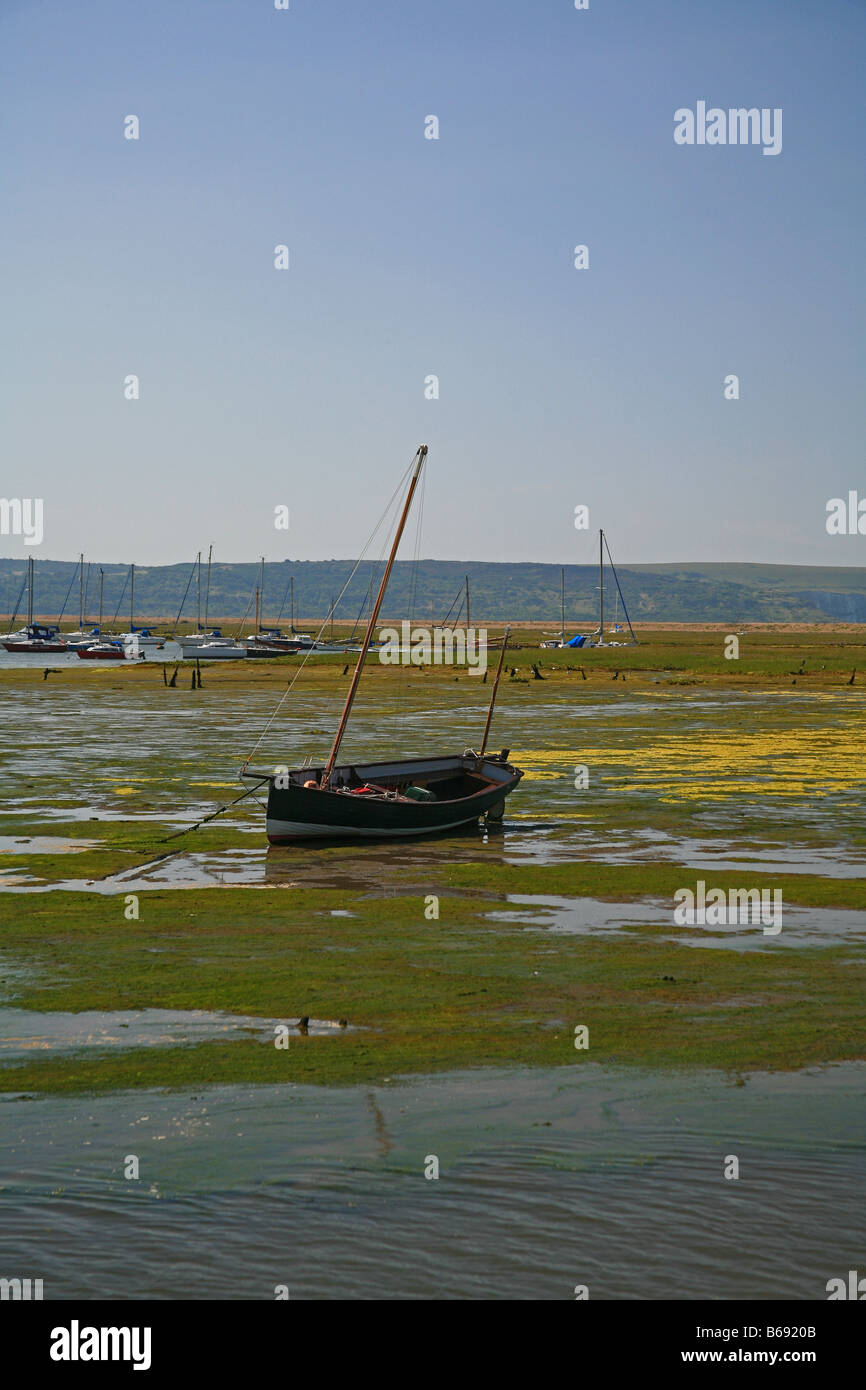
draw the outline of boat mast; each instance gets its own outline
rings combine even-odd
[[[255,593],[255,617],[256,635],[260,634],[259,606],[260,597],[260,590],[259,586],[256,586]]]
[[[565,573],[564,566],[561,570],[561,645],[565,646],[564,615],[565,583]]]
[[[386,567],[369,621],[332,749],[322,777],[321,789],[327,789],[354,700],[389,578],[396,556],[420,473],[428,451],[427,445],[421,445],[417,452],[413,471],[402,513],[398,525]]]
[[[599,531],[599,569],[600,583],[599,587],[600,593],[600,609],[599,632],[599,644],[603,645],[603,574],[603,530]]]
[[[33,557],[31,555],[28,561],[28,626],[33,625],[33,594],[34,564]]]
[[[202,630],[201,625],[201,550],[197,554],[197,632],[201,633]]]
[[[205,594],[205,629],[207,629],[208,623],[209,592],[211,572],[211,566],[213,546],[212,543],[209,547],[209,552],[207,566],[206,591]]]
[[[294,617],[294,584],[293,575],[290,578],[290,600],[291,622],[291,632],[293,635],[295,630]]]
[[[130,566],[130,633],[134,633],[134,561]]]
[[[504,660],[505,652],[510,632],[510,626],[505,628],[500,656],[491,696],[483,738],[480,750],[482,757],[485,752],[497,693]]]
[[[466,617],[466,630],[469,631],[470,625],[470,607],[469,586],[468,573],[465,577],[465,595]]]
[[[79,616],[79,632],[83,632],[84,604],[84,554],[80,553],[80,564],[79,585],[80,593]]]
[[[103,617],[103,594],[104,570],[100,568],[99,602],[99,624],[100,636]]]
[[[264,569],[265,557],[262,555],[260,569],[260,615],[257,624],[257,630],[261,630],[264,618]]]

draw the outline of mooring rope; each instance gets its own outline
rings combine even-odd
[[[269,777],[263,777],[260,781],[232,801],[220,807],[215,811],[192,825],[163,838],[160,842],[165,843],[184,834],[192,832],[248,797],[254,795],[257,790],[268,781]]]

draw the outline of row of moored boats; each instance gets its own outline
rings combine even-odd
[[[70,652],[85,660],[120,660],[142,658],[165,647],[166,639],[144,627],[117,634],[103,634],[98,627],[62,634],[56,626],[31,622],[17,632],[8,634],[1,642],[7,652],[22,654],[33,653],[56,654]],[[345,642],[318,641],[305,634],[284,635],[279,628],[261,629],[253,636],[237,639],[223,636],[219,628],[176,638],[183,659],[241,659],[311,652],[359,652],[359,646]]]

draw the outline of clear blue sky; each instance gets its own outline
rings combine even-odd
[[[282,13],[268,0],[0,0],[0,138],[2,142],[2,495],[45,498],[46,538],[36,551],[0,535],[0,554],[163,563],[190,557],[213,541],[218,560],[353,557],[418,443],[430,443],[422,554],[442,558],[588,561],[595,539],[573,528],[574,505],[587,503],[621,563],[704,559],[863,565],[866,538],[826,535],[825,501],[856,487],[865,496],[863,291],[865,6],[861,0],[593,0],[583,13],[569,0],[296,0]],[[770,158],[754,147],[677,147],[673,111],[697,104],[783,108],[783,152]],[[291,507],[291,531],[273,529],[273,507]],[[140,376],[141,400],[123,400],[126,374]],[[275,244],[290,246],[291,269],[273,269]],[[140,116],[140,141],[122,138],[126,115]],[[573,269],[575,244],[590,246],[590,269]],[[723,399],[726,374],[740,376],[740,400]],[[440,399],[424,399],[426,375],[439,375]],[[440,140],[423,138],[427,115],[439,116]]]

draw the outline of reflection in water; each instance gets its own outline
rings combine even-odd
[[[392,1147],[388,1134],[384,1116],[377,1102],[373,1090],[367,1093],[367,1101],[373,1117],[375,1129],[378,1141],[378,1151],[381,1157],[387,1157]]]

